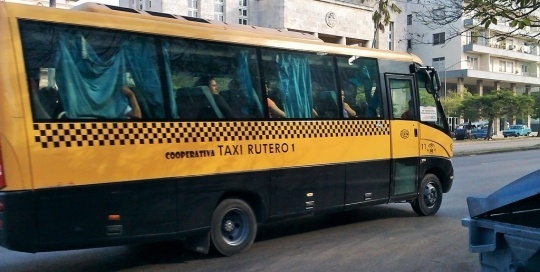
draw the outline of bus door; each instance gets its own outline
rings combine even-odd
[[[419,156],[419,113],[414,77],[411,75],[406,75],[386,74],[386,83],[389,90],[392,108],[390,110],[392,116],[390,129],[391,131],[392,176],[392,181],[390,185],[390,198],[394,200],[401,198],[405,199],[416,193],[417,183]]]

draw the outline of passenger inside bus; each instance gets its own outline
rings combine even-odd
[[[401,116],[402,119],[413,119],[415,118],[414,113],[414,103],[411,98],[411,100],[408,101],[408,108]]]
[[[206,86],[210,92],[216,104],[219,109],[223,114],[225,118],[239,118],[239,116],[228,104],[225,100],[219,93],[219,88],[216,81],[214,77],[208,76],[203,76],[198,79],[195,86]]]
[[[122,94],[128,99],[128,106],[124,112],[124,116],[128,118],[134,118],[138,119],[142,118],[142,113],[138,102],[136,96],[132,90],[128,87],[127,86],[123,86],[121,90]]]
[[[285,112],[279,108],[276,104],[270,97],[270,89],[269,84],[267,81],[265,84],[265,87],[267,95],[267,101],[269,113],[269,117],[272,118],[285,118],[286,116]]]
[[[29,72],[29,84],[31,92],[32,106],[33,104],[35,118],[42,119],[50,119],[57,118],[62,111],[57,88],[50,86],[40,87],[40,81],[41,75],[40,68],[35,71]]]
[[[343,105],[343,113],[345,118],[352,118],[356,117],[356,113],[350,106],[346,101],[345,103],[345,93],[342,89],[341,92],[341,93]]]
[[[248,98],[245,91],[240,87],[240,84],[237,79],[231,79],[228,84],[228,90],[220,92],[219,91],[219,95],[223,97],[232,110],[233,108],[236,114],[243,117],[252,117],[252,112],[250,112],[250,108],[248,106]]]

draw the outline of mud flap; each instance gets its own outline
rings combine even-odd
[[[207,232],[205,233],[196,235],[188,237],[185,241],[185,247],[190,250],[201,253],[206,254],[208,254],[210,249],[210,234],[211,233]]]

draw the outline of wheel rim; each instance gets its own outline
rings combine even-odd
[[[239,209],[232,209],[224,216],[221,222],[221,234],[223,239],[228,245],[235,246],[241,244],[245,241],[248,236],[249,230],[249,223],[247,214],[243,211]]]
[[[424,200],[425,203],[428,208],[432,208],[436,203],[438,199],[438,193],[436,188],[433,182],[428,182],[424,188],[423,196]]]

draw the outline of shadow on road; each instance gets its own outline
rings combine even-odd
[[[416,217],[417,215],[411,210],[407,210],[410,206],[407,204],[398,204],[394,205],[385,205],[370,207],[366,207],[342,212],[316,216],[310,216],[298,219],[293,219],[281,222],[262,225],[259,228],[258,235],[256,241],[261,241],[315,231],[352,224],[389,218]],[[398,209],[402,207],[406,209]]]
[[[17,260],[9,263],[0,264],[0,271],[59,271],[106,272],[110,271],[131,270],[152,271],[153,267],[159,267],[163,264],[175,264],[207,262],[217,261],[222,257],[214,252],[206,255],[187,250],[182,242],[165,242],[159,243],[103,248],[31,254],[12,252],[7,252],[14,255]],[[319,231],[326,231],[331,228],[340,227],[363,222],[367,223],[390,218],[410,218],[418,216],[405,204],[392,204],[372,207],[367,207],[343,212],[317,216],[310,216],[262,225],[259,228],[256,242],[269,241],[276,239]]]

